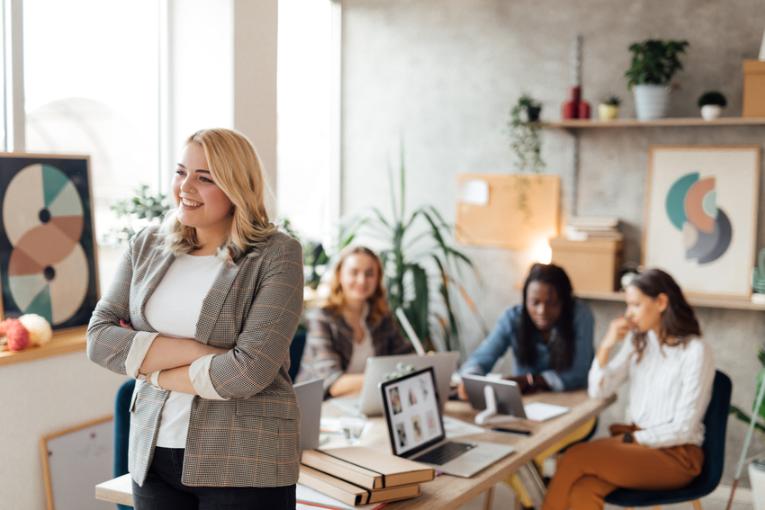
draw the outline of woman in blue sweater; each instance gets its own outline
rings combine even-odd
[[[523,302],[507,309],[499,319],[493,331],[471,355],[461,369],[461,373],[484,375],[492,370],[497,361],[511,348],[514,360],[512,373],[507,378],[516,381],[524,394],[539,391],[565,391],[586,388],[588,371],[594,356],[593,338],[594,322],[592,313],[588,305],[574,297],[570,280],[563,269],[553,264],[534,264],[526,279],[523,290]]]
[[[499,319],[493,331],[472,354],[461,369],[461,373],[484,375],[492,370],[497,361],[511,348],[514,360],[512,373],[505,378],[516,381],[524,394],[539,391],[566,391],[586,388],[589,370],[594,356],[593,338],[594,332],[594,317],[588,305],[574,297],[570,280],[562,268],[553,264],[534,264],[526,279],[523,290],[523,302],[506,310]],[[541,470],[545,459],[571,444],[587,436],[596,424],[594,419],[585,423],[537,456],[534,461]],[[523,508],[531,508],[533,503],[528,493],[517,476],[512,474],[506,481],[515,492]],[[459,386],[459,395],[463,400],[467,398],[463,385]]]

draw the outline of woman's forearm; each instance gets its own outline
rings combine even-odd
[[[189,366],[187,365],[182,366],[166,370],[162,370],[159,374],[158,381],[159,386],[163,389],[196,395],[197,393],[192,383],[189,373]]]
[[[601,368],[605,368],[608,363],[612,346],[607,343],[609,342],[603,342],[598,349],[596,356],[598,363]]]
[[[201,357],[210,354],[221,354],[227,350],[206,345],[192,339],[182,339],[163,336],[159,335],[154,340],[144,358],[139,371],[144,374],[148,374],[157,370],[163,370],[190,365],[192,362]]]
[[[329,391],[330,395],[334,397],[351,393],[357,393],[362,389],[364,378],[364,374],[344,374],[338,378],[336,382],[331,386]]]

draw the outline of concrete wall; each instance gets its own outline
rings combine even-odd
[[[705,1],[699,0],[614,2],[606,0],[565,1],[495,0],[343,0],[343,203],[346,215],[373,204],[388,212],[387,166],[394,160],[400,138],[404,140],[408,174],[407,202],[412,206],[430,202],[448,218],[455,218],[456,174],[460,172],[511,172],[513,167],[506,131],[509,107],[524,90],[544,102],[543,118],[557,119],[571,80],[569,62],[575,34],[584,34],[583,96],[593,104],[612,92],[624,98],[623,116],[634,116],[633,103],[622,76],[629,63],[628,44],[648,37],[686,39],[690,42],[684,70],[675,77],[681,87],[674,95],[671,116],[697,116],[696,99],[705,89],[720,89],[729,99],[728,115],[739,115],[741,107],[741,59],[756,58],[765,24],[765,6],[758,0]],[[763,126],[602,130],[581,133],[580,214],[617,215],[627,223],[627,260],[639,261],[648,144],[761,144],[765,136]],[[699,316],[720,367],[734,378],[734,402],[746,407],[753,399],[753,379],[758,367],[754,354],[765,338],[765,314],[758,312],[700,309]],[[483,285],[473,284],[471,289],[487,322],[492,325],[504,307],[519,301],[518,285],[530,261],[528,254],[497,249],[465,247],[481,269]],[[565,214],[571,211],[573,137],[565,132],[550,130],[543,133],[543,152],[548,172],[562,175]],[[729,481],[745,429],[737,421],[731,421],[725,477]],[[601,337],[609,320],[623,311],[618,304],[593,303],[597,319],[597,339]],[[483,335],[468,321],[463,341],[472,349]],[[615,406],[604,418],[606,422],[623,416],[623,404]],[[765,221],[760,221],[758,246],[765,244]],[[758,216],[765,217],[762,199]]]

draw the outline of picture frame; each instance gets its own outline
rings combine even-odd
[[[54,329],[63,329],[87,324],[98,299],[99,292],[96,247],[92,206],[92,191],[89,156],[83,155],[35,154],[27,153],[1,153],[0,159],[0,312],[4,318],[34,313],[45,317]]]
[[[649,162],[645,208],[645,224],[643,232],[643,266],[658,267],[670,273],[687,294],[724,298],[750,299],[756,243],[758,196],[760,172],[760,147],[756,145],[705,146],[660,146],[649,146]]]
[[[106,505],[93,497],[93,486],[112,477],[114,433],[113,417],[109,415],[87,421],[53,432],[42,437],[39,442],[39,448],[43,474],[47,510],[63,510],[73,508],[80,510],[102,510]]]

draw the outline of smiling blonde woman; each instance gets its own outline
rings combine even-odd
[[[302,252],[298,242],[275,229],[266,215],[261,165],[252,144],[242,134],[222,128],[195,132],[186,143],[171,186],[177,207],[161,228],[146,228],[131,241],[111,287],[99,302],[88,326],[87,354],[91,360],[115,372],[138,378],[130,407],[131,417],[129,459],[135,510],[176,509],[293,509],[299,468],[298,411],[289,375],[289,346],[302,312]]]

